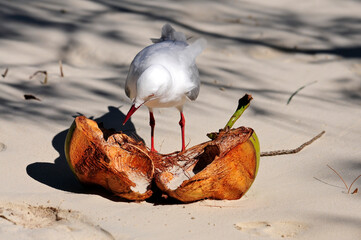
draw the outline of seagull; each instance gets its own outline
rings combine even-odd
[[[200,88],[199,72],[195,62],[196,57],[202,52],[206,44],[206,40],[201,38],[188,45],[185,33],[175,31],[170,24],[166,23],[162,28],[160,39],[151,39],[153,44],[140,51],[135,57],[130,66],[125,85],[125,93],[132,101],[132,105],[123,123],[123,126],[136,110],[143,105],[147,106],[149,110],[151,133],[151,151],[156,152],[154,145],[154,133],[155,121],[153,113],[153,108],[165,108],[174,107],[178,109],[180,113],[180,119],[179,124],[181,128],[182,144],[182,151],[185,151],[185,139],[184,135],[185,129],[185,119],[183,113],[183,106],[187,100],[194,101],[198,96]]]

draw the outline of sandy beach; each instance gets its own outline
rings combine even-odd
[[[26,1],[19,0],[0,2],[0,126],[0,239],[222,239],[315,239],[319,240],[342,239],[361,239],[361,178],[354,182],[349,192],[342,180],[329,166],[335,169],[348,186],[361,174],[361,5],[359,1],[286,1],[282,0],[230,1],[127,1],[105,0],[54,1],[48,0]],[[140,50],[151,44],[150,38],[158,38],[162,27],[166,22],[192,39],[205,38],[208,43],[206,49],[197,59],[201,82],[201,89],[197,100],[186,104],[184,110],[186,121],[186,143],[189,147],[207,141],[206,133],[216,131],[224,126],[235,109],[239,98],[248,93],[254,97],[251,105],[235,125],[254,128],[259,138],[262,151],[296,148],[322,131],[326,132],[322,137],[297,154],[261,158],[259,171],[256,180],[245,196],[238,200],[205,200],[187,204],[158,203],[153,201],[135,202],[123,201],[105,190],[84,188],[75,178],[67,164],[64,152],[64,143],[67,132],[76,115],[84,115],[104,123],[105,127],[139,135],[150,146],[149,114],[146,107],[141,107],[126,126],[121,125],[132,102],[124,94],[124,86],[131,61]],[[175,109],[155,109],[154,113],[156,120],[155,147],[161,154],[180,150],[179,112]],[[59,60],[62,61],[64,77],[60,73]],[[37,98],[25,100],[24,94]]]

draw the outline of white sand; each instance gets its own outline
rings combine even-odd
[[[0,5],[0,74],[9,68],[7,76],[0,81],[0,239],[124,239],[280,239],[361,239],[361,194],[348,194],[339,177],[326,166],[328,164],[338,170],[348,185],[361,173],[361,52],[360,3],[356,1],[282,1],[156,1],[20,1],[3,1]],[[325,129],[326,135],[296,155],[262,158],[258,176],[252,187],[242,199],[235,201],[202,201],[190,204],[170,205],[155,205],[149,202],[129,203],[118,201],[109,194],[92,192],[84,189],[76,182],[65,162],[62,147],[66,130],[77,113],[102,119],[108,127],[121,128],[121,123],[130,105],[123,88],[129,64],[137,52],[150,43],[150,38],[159,36],[160,28],[166,21],[189,36],[207,38],[208,48],[197,60],[202,81],[201,92],[197,101],[185,107],[186,127],[186,138],[191,146],[207,140],[205,134],[223,127],[236,106],[238,98],[247,92],[255,97],[251,106],[237,124],[254,128],[259,136],[262,151],[293,148]],[[181,145],[178,111],[174,109],[155,110],[156,125],[156,148],[164,153],[180,149]],[[150,138],[147,108],[142,108],[130,119],[137,132],[149,146]],[[40,84],[44,77],[40,74],[29,81],[29,76],[38,70],[47,70],[48,85]],[[44,214],[44,206],[58,209],[61,218],[58,222],[55,215]],[[298,87],[317,81],[303,89],[286,105],[288,99]],[[59,76],[59,60],[63,60],[65,78]],[[23,100],[23,94],[32,94],[42,100]],[[27,215],[39,225],[24,224]],[[360,180],[351,189],[361,188]]]

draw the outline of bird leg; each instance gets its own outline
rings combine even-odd
[[[151,111],[149,111],[150,119],[149,123],[151,128],[151,151],[153,152],[157,152],[154,147],[154,134],[155,120],[153,114],[153,112]]]
[[[182,142],[182,150],[180,151],[184,151],[185,149],[185,138],[184,134],[185,136],[184,132],[185,120],[184,116],[182,112],[180,112],[180,118],[181,116],[179,123],[179,124],[181,128]]]

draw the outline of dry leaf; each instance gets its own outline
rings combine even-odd
[[[35,100],[42,101],[40,99],[33,95],[29,94],[24,94],[25,101],[26,100]]]

